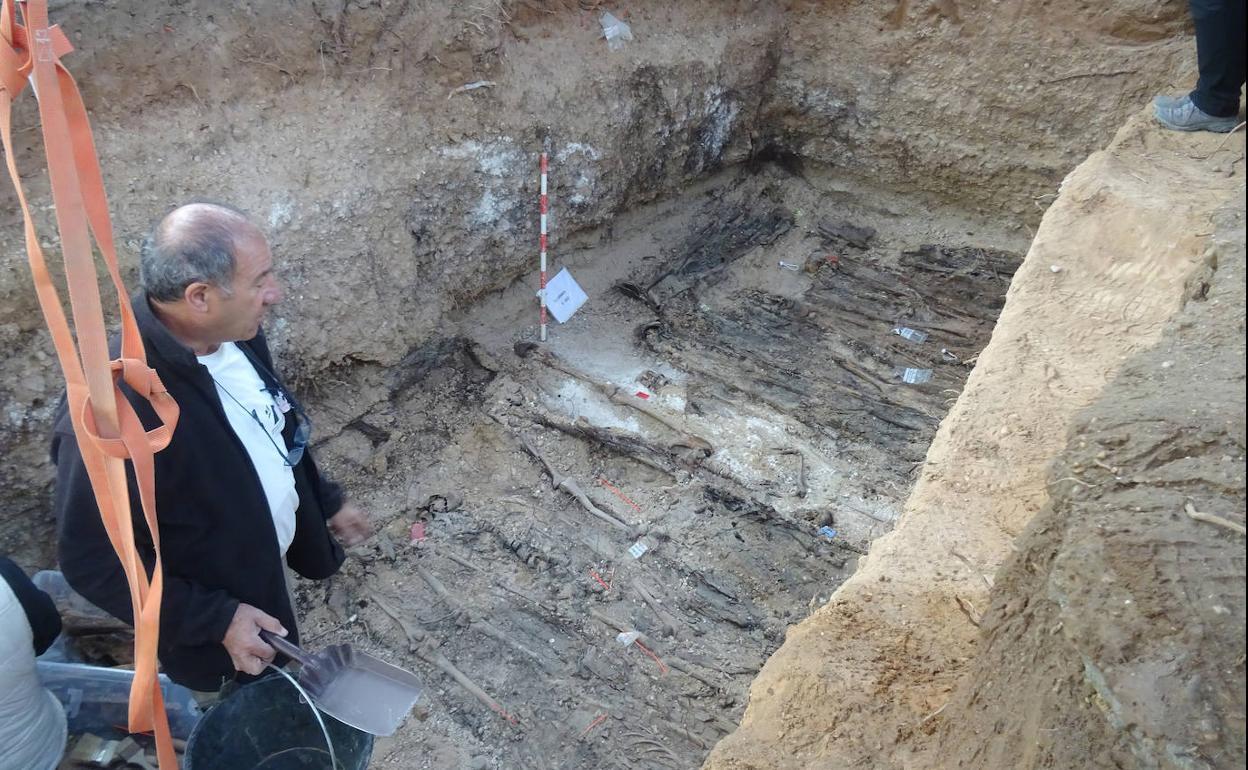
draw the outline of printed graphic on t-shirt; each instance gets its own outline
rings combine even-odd
[[[271,433],[280,436],[284,421],[282,414],[284,413],[279,410],[278,404],[274,401],[263,408],[262,420]],[[267,391],[261,391],[268,395]]]

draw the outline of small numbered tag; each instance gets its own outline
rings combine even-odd
[[[903,372],[902,381],[908,384],[921,384],[929,382],[932,378],[933,371],[929,369],[908,368]]]

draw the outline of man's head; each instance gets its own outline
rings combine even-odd
[[[142,244],[140,263],[141,282],[148,299],[178,334],[197,347],[214,347],[223,342],[245,340],[255,336],[269,306],[280,301],[282,294],[272,268],[272,256],[262,232],[239,211],[219,204],[194,203],[177,208],[159,222]]]

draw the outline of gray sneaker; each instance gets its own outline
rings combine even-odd
[[[1226,117],[1217,117],[1209,115],[1198,108],[1189,96],[1179,97],[1156,96],[1153,103],[1155,117],[1160,124],[1169,129],[1181,131],[1207,131],[1219,133],[1231,132],[1239,123],[1238,116]]]

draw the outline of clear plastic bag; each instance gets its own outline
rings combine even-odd
[[[911,368],[906,368],[900,374],[903,382],[909,384],[923,384],[931,381],[933,374],[933,370],[929,369]]]
[[[634,40],[630,25],[608,12],[603,12],[600,21],[605,39],[610,50],[614,51],[622,49],[625,43]]]
[[[61,663],[39,660],[36,665],[39,679],[64,708],[71,732],[92,734],[108,737],[124,737],[124,731],[112,734],[128,722],[128,703],[134,672],[129,670],[105,668],[75,663]],[[172,734],[175,738],[186,739],[202,714],[192,692],[187,688],[174,683],[161,673],[159,680]]]

